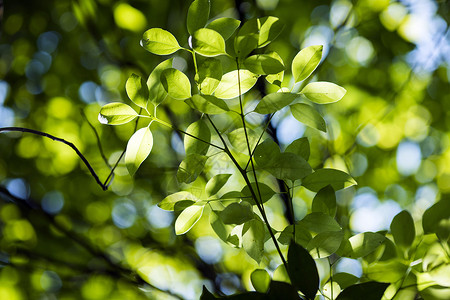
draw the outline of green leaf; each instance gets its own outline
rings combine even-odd
[[[291,112],[294,118],[308,126],[319,130],[325,132],[327,130],[325,121],[323,118],[315,108],[309,105],[302,103],[298,103],[290,106]]]
[[[181,191],[170,195],[166,197],[160,202],[158,203],[158,207],[165,210],[171,211],[175,210],[174,209],[175,204],[181,201],[185,201],[187,200],[196,202],[199,199],[190,193],[185,191]]]
[[[241,94],[245,94],[249,90],[255,85],[259,76],[247,70],[239,70],[240,86],[240,92],[239,94],[238,74],[238,70],[234,70],[223,75],[220,83],[215,91],[215,96],[222,99],[231,99],[237,97]]]
[[[149,100],[156,106],[160,104],[167,96],[167,92],[165,91],[164,87],[161,82],[160,78],[163,71],[172,67],[173,58],[164,61],[157,65],[150,74],[147,81],[147,85],[149,90]]]
[[[131,175],[135,173],[143,161],[147,158],[150,153],[153,146],[153,137],[149,127],[145,127],[140,129],[134,133],[128,142],[125,155],[125,162],[128,170]]]
[[[261,114],[268,114],[273,113],[279,110],[293,102],[298,96],[297,94],[289,93],[270,93],[261,99],[254,111]]]
[[[446,264],[442,264],[428,272],[427,272],[431,279],[441,286],[446,287],[450,287],[450,264],[447,262]]]
[[[210,179],[206,185],[205,189],[207,194],[209,198],[210,197],[216,194],[226,183],[232,174],[217,174]]]
[[[269,16],[261,18],[258,19],[259,25],[258,48],[264,47],[277,38],[282,31],[284,27],[284,24],[277,18],[272,16]]]
[[[250,19],[243,24],[235,38],[234,43],[234,48],[237,55],[239,58],[245,57],[258,47],[259,31],[259,24],[258,19]]]
[[[191,3],[188,11],[187,18],[187,28],[190,35],[191,35],[197,30],[204,27],[208,21],[210,10],[210,0],[196,0]]]
[[[302,300],[299,295],[297,291],[291,284],[284,282],[272,280],[270,284],[268,293],[263,297],[265,298],[259,298],[259,300],[263,299],[266,300],[278,300],[282,299],[297,300]]]
[[[391,232],[394,238],[396,244],[401,247],[408,248],[411,246],[415,238],[415,229],[414,222],[412,217],[408,211],[404,210],[395,216],[390,226]]]
[[[233,18],[222,17],[224,18],[219,18],[214,20],[207,25],[206,24],[206,28],[208,28],[214,30],[220,34],[221,34],[224,40],[226,40],[231,37],[236,30],[239,26],[240,25],[240,21]]]
[[[211,58],[205,58],[200,64],[198,68],[198,72],[196,75],[196,80],[199,85],[199,89],[201,93],[207,95],[211,95],[215,91],[219,84],[223,74],[221,62],[217,59]]]
[[[302,224],[296,224],[295,227],[295,242],[305,248],[306,248],[308,244],[311,240],[312,236],[308,229]],[[292,240],[294,240],[294,225],[289,225],[282,231],[278,239],[279,242],[284,245],[289,245]]]
[[[132,73],[130,77],[128,79],[126,83],[126,91],[129,98],[137,105],[143,108],[146,108],[149,95],[149,91],[146,85],[141,77],[133,73]]]
[[[175,232],[178,236],[179,235],[183,234],[190,230],[198,221],[201,217],[203,212],[204,206],[193,205],[188,207],[184,210],[181,213],[177,218],[175,222]]]
[[[185,183],[190,183],[194,181],[200,174],[203,170],[208,157],[194,153],[188,155],[180,164],[177,173],[177,181]]]
[[[271,188],[265,184],[260,182],[258,182],[259,192],[255,181],[251,183],[252,188],[254,191],[259,200],[259,193],[261,194],[262,202],[263,203],[264,203],[271,199],[275,194],[275,193],[272,188]],[[242,200],[246,201],[253,205],[256,205],[253,198],[249,188],[247,184],[241,191],[241,194]]]
[[[201,293],[200,300],[212,300],[217,299],[214,295],[207,290],[206,286],[203,286],[202,295]]]
[[[236,129],[229,133],[227,135],[228,138],[232,147],[240,153],[248,155],[248,146],[246,141],[244,128],[240,128]],[[250,146],[250,149],[254,149],[255,146],[258,141],[259,135],[256,134],[256,132],[249,128],[247,128],[247,134]]]
[[[282,71],[276,74],[271,74],[266,76],[265,79],[270,83],[279,86],[280,88],[284,78],[284,71]],[[284,66],[283,60],[282,59],[279,54],[275,52],[271,52],[271,53],[266,54],[276,59]]]
[[[359,278],[352,274],[341,272],[342,273],[337,273],[333,275],[333,281],[337,282],[342,289],[344,289],[348,287],[349,286],[353,285],[360,280],[359,279]]]
[[[364,283],[352,285],[343,290],[338,296],[335,300],[353,300],[357,299],[372,300],[380,300],[382,297],[386,289],[389,285],[389,283],[369,282]]]
[[[217,98],[213,96],[195,94],[189,99],[184,101],[191,107],[203,113],[214,115],[212,114],[220,114],[229,111],[228,105],[221,99]]]
[[[195,32],[192,36],[192,45],[194,50],[198,53],[204,56],[211,57],[226,54],[225,47],[225,42],[222,36],[217,32],[211,29],[205,28],[201,28]]]
[[[116,102],[110,103],[103,106],[100,110],[98,118],[99,122],[103,124],[112,125],[118,125],[127,123],[131,121],[137,117],[138,113],[132,108],[128,105],[123,103]]]
[[[173,98],[179,100],[183,100],[191,97],[191,85],[188,78],[185,74],[178,70],[173,68],[170,68],[162,71],[160,79],[163,86],[166,92]]]
[[[246,222],[245,221],[242,232],[243,233],[242,238],[242,245],[247,254],[259,264],[264,253],[264,239],[265,235],[264,224],[259,218],[256,218]]]
[[[318,233],[329,231],[339,231],[342,229],[341,228],[334,218],[328,215],[321,212],[314,212],[305,216],[300,222],[303,225],[311,231]]]
[[[340,250],[342,250],[337,252],[340,256],[352,258],[358,258],[366,256],[374,251],[384,242],[386,238],[382,235],[378,233],[368,232],[364,232],[351,237],[348,241],[348,243],[343,243]]]
[[[210,145],[208,144],[211,140],[211,134],[210,130],[208,126],[202,118],[190,125],[186,130],[187,133],[184,137],[184,144],[186,155],[192,154],[196,154],[205,155],[208,151]],[[198,139],[191,137],[190,135],[197,137]]]
[[[257,269],[252,272],[250,277],[251,279],[252,284],[256,291],[263,293],[265,293],[268,291],[271,280],[270,276],[266,270],[264,269]]]
[[[310,145],[308,139],[305,137],[303,137],[296,140],[295,140],[289,145],[287,147],[284,152],[288,152],[296,154],[302,157],[307,161],[309,159],[310,153]]]
[[[310,46],[305,48],[298,52],[298,53],[294,58],[292,64],[292,73],[294,78],[294,82],[299,82],[309,77],[311,74],[317,67],[320,62],[322,57],[323,47],[322,45],[318,45],[314,46]]]
[[[404,278],[407,274],[408,266],[404,264],[397,260],[391,260],[387,261],[377,262],[368,266],[366,273],[368,278],[379,282],[394,283]]]
[[[335,253],[339,248],[343,239],[344,235],[343,231],[327,231],[318,233],[307,245],[307,249],[311,252],[310,253],[313,258],[322,258],[327,257]]]
[[[336,102],[340,100],[346,93],[345,89],[333,83],[327,82],[313,82],[305,86],[301,92],[303,94],[310,100],[316,103],[320,104],[324,104]]]
[[[425,233],[435,233],[438,237],[440,239],[444,241],[449,239],[450,233],[450,198],[443,198],[425,211],[423,215],[422,221],[422,225]]]
[[[279,60],[269,55],[265,54],[256,54],[248,57],[244,61],[244,66],[250,71],[256,74],[266,75],[269,74],[275,74],[284,71],[285,67]]]
[[[261,167],[269,166],[273,164],[276,164],[276,158],[281,154],[279,146],[270,138],[267,138],[261,143],[257,146],[254,152],[254,157],[257,164]]]
[[[330,184],[320,190],[319,191],[314,198],[312,204],[312,212],[320,212],[324,213],[333,217],[335,216],[337,207],[336,202],[336,197],[335,192]]]
[[[314,259],[310,255],[306,249],[299,245],[291,241],[288,252],[288,265],[287,270],[292,283],[295,286],[309,299],[314,299],[319,288],[319,277],[316,265]]]
[[[253,211],[252,206],[245,202],[241,203],[232,203],[225,208],[224,210],[219,213],[219,217],[220,217],[224,224],[236,224],[238,225],[253,219]]]
[[[317,192],[321,189],[328,185],[332,186],[334,190],[338,190],[352,186],[357,184],[355,180],[351,176],[344,172],[336,169],[323,168],[316,171],[303,179],[302,184],[304,187],[312,191]]]
[[[181,48],[176,39],[171,33],[167,31],[160,28],[153,28],[148,30],[143,34],[143,38],[141,41],[141,45],[148,51],[154,54],[161,55],[168,55],[173,53],[177,51]]]
[[[210,224],[214,231],[220,239],[226,243],[228,242],[228,239],[230,235],[231,230],[231,226],[229,225],[225,225],[219,216],[219,215],[216,211],[212,210],[210,214]]]

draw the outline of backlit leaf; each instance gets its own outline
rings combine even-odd
[[[262,269],[255,269],[250,276],[252,284],[256,291],[263,293],[266,293],[269,288],[269,287],[271,280],[270,276],[266,270]]]
[[[200,92],[205,95],[211,95],[216,89],[219,84],[223,74],[221,62],[217,59],[213,58],[206,58],[199,64],[198,71],[196,75],[196,80],[199,86]]]
[[[189,99],[184,101],[191,107],[203,113],[210,114],[219,114],[224,112],[229,111],[228,105],[221,99],[214,96],[207,95],[203,95],[195,94]]]
[[[305,137],[294,140],[290,145],[286,146],[285,152],[290,152],[298,155],[302,157],[306,160],[308,160],[310,155],[310,147],[308,139]]]
[[[161,55],[168,55],[173,53],[180,49],[181,49],[175,37],[169,32],[160,28],[151,28],[144,33],[141,41],[141,45],[148,51],[154,54]]]
[[[312,72],[316,69],[322,58],[323,47],[321,44],[316,46],[310,46],[305,48],[298,52],[298,53],[294,58],[292,64],[292,72],[295,82],[299,82],[305,79],[310,76]]]
[[[261,114],[268,114],[273,113],[279,110],[293,102],[298,96],[297,94],[289,93],[270,93],[261,99],[254,111]]]
[[[238,128],[227,134],[227,136],[230,142],[232,147],[239,152],[248,155],[248,148],[247,141],[246,141],[244,128]],[[249,128],[246,129],[248,130],[246,130],[250,146],[250,149],[254,149],[259,137],[260,136],[256,134],[256,132]]]
[[[203,171],[207,158],[206,156],[201,155],[193,153],[187,156],[180,164],[177,173],[177,181],[185,183],[190,183],[194,181],[200,174]]]
[[[187,18],[187,27],[189,34],[193,34],[197,30],[204,27],[208,21],[210,10],[210,0],[196,0],[191,3],[188,11]]]
[[[264,75],[269,74],[275,74],[284,71],[285,67],[279,60],[269,55],[265,54],[258,54],[247,57],[244,61],[244,66],[250,71],[256,74],[260,74]]]
[[[210,130],[208,126],[202,118],[190,125],[186,130],[187,133],[184,137],[184,143],[185,151],[186,155],[192,154],[196,154],[205,155],[208,151],[209,147],[209,143],[211,139],[211,134]],[[191,136],[197,137],[197,139]]]
[[[257,198],[260,202],[264,203],[271,199],[275,194],[275,193],[272,188],[271,188],[265,184],[260,182],[258,182],[258,186],[257,187],[256,182],[252,182],[251,184],[252,188],[255,193]],[[256,205],[253,198],[249,187],[247,185],[241,190],[241,194],[242,200],[246,201],[252,204],[252,205]],[[262,199],[259,199],[260,194]]]
[[[316,171],[303,179],[302,184],[303,186],[312,191],[317,192],[321,189],[328,185],[331,185],[335,191],[352,186],[357,184],[355,180],[348,174],[342,171],[335,169],[323,168]]]
[[[211,29],[205,28],[201,28],[195,32],[192,36],[192,45],[194,50],[198,53],[204,56],[208,56],[208,57],[221,55],[226,54],[225,49],[225,42],[222,36],[217,32]]]
[[[137,105],[143,108],[146,108],[149,94],[149,92],[148,88],[141,77],[133,73],[132,73],[130,77],[128,79],[126,83],[126,91],[129,98]]]
[[[389,285],[389,283],[370,282],[363,283],[352,285],[343,290],[338,296],[335,300],[353,300],[357,299],[372,300],[380,300],[382,297],[386,289]]]
[[[212,196],[216,194],[226,183],[232,174],[217,174],[210,179],[206,185],[205,189],[208,196]]]
[[[175,204],[181,201],[183,201],[190,200],[195,202],[199,199],[190,193],[185,191],[181,191],[170,195],[166,197],[160,202],[159,201],[158,206],[162,209],[170,211],[173,211],[174,209]]]
[[[347,245],[344,247],[341,246],[342,251],[338,251],[338,255],[351,258],[358,258],[363,257],[369,254],[374,251],[384,242],[386,238],[382,235],[378,233],[368,232],[364,232],[351,237],[348,241]]]
[[[177,218],[175,222],[175,232],[178,236],[179,235],[183,234],[190,230],[198,221],[201,217],[203,212],[204,206],[193,205],[188,207],[184,210],[181,213]]]
[[[253,87],[256,83],[259,76],[247,70],[239,70],[240,86],[239,90],[238,77],[238,70],[234,70],[223,75],[222,79],[217,88],[214,95],[219,98],[224,99],[231,99],[237,97],[241,94],[245,93]]]
[[[423,215],[422,222],[423,228],[425,233],[436,233],[438,237],[442,240],[448,240],[450,233],[450,198],[443,198],[425,211]]]
[[[173,68],[170,68],[162,71],[160,79],[163,86],[167,93],[173,98],[179,100],[183,100],[191,97],[191,85],[188,78],[185,74],[178,70]]]
[[[158,105],[167,97],[167,93],[164,88],[161,82],[160,78],[162,72],[166,69],[172,68],[173,57],[169,59],[164,61],[157,65],[150,74],[147,81],[147,85],[149,90],[149,99],[153,104]]]
[[[307,248],[313,258],[322,258],[327,257],[335,253],[339,248],[342,241],[344,235],[343,231],[325,231],[319,233],[311,240],[307,246]]]
[[[219,216],[222,220],[224,224],[238,224],[238,225],[253,219],[253,211],[252,206],[245,202],[242,203],[232,203],[225,208],[224,210],[219,213]]]
[[[224,39],[225,40],[226,40],[231,37],[236,30],[239,26],[240,25],[240,21],[233,18],[222,17],[214,20],[205,26],[208,28],[214,30],[220,34],[221,34]]]
[[[405,277],[408,269],[408,266],[404,264],[397,260],[389,260],[387,261],[383,261],[374,263],[369,265],[366,272],[368,278],[380,282],[395,283]]]
[[[224,224],[223,222],[216,211],[212,210],[210,213],[210,218],[209,220],[212,228],[217,235],[222,241],[227,242],[228,239],[231,231],[232,226]]]
[[[265,79],[270,83],[279,86],[280,88],[284,78],[284,71],[282,71],[276,74],[271,74],[266,76]],[[282,59],[279,55],[279,54],[275,52],[272,52],[267,54],[268,55],[279,61],[284,66],[283,60]]]
[[[340,231],[341,229],[340,225],[339,225],[334,218],[328,215],[321,212],[314,212],[307,215],[299,222],[303,225],[309,230],[313,232],[318,233],[329,231]]]
[[[290,106],[291,112],[294,118],[308,126],[317,129],[321,131],[326,132],[326,124],[323,118],[315,108],[309,105],[302,103],[297,103]]]
[[[127,123],[131,121],[137,117],[138,113],[132,108],[128,105],[123,103],[116,102],[110,103],[103,106],[100,111],[98,118],[99,122],[103,124],[114,125],[118,125]]]
[[[281,233],[278,239],[279,242],[284,245],[289,245],[292,240],[293,240],[298,244],[305,248],[306,248],[308,244],[311,240],[312,236],[308,229],[303,224],[299,223],[295,225],[295,241],[294,238],[294,225],[290,225],[285,228]]]
[[[258,217],[249,221],[245,222],[243,227],[242,234],[242,245],[244,249],[250,257],[254,259],[259,264],[261,260],[264,253],[264,239],[265,235],[264,224]]]
[[[153,146],[153,137],[149,127],[145,127],[140,129],[134,133],[128,142],[125,155],[125,162],[128,170],[131,175],[135,173],[143,161],[147,158],[150,153]]]
[[[310,100],[316,103],[320,104],[324,104],[336,102],[340,100],[346,93],[345,89],[333,83],[327,82],[314,82],[310,83],[303,88],[301,92],[303,94]]]
[[[259,27],[258,48],[259,48],[263,47],[267,45],[278,37],[278,36],[282,31],[284,27],[284,24],[277,18],[272,16],[269,16],[261,18],[258,19],[260,28]]]
[[[312,212],[321,212],[333,217],[335,216],[337,207],[336,202],[336,197],[335,192],[332,187],[328,185],[317,192],[317,193],[313,200],[312,205]]]
[[[298,288],[308,299],[314,299],[319,288],[319,277],[316,265],[313,259],[305,248],[291,241],[288,252],[288,266],[287,270],[292,284]]]
[[[415,238],[415,229],[414,222],[412,217],[408,211],[404,210],[395,216],[390,226],[391,232],[394,238],[395,244],[401,247],[407,248],[411,246]]]
[[[246,21],[239,30],[234,40],[234,49],[238,57],[245,57],[258,47],[259,29],[259,23],[257,19],[251,19]]]

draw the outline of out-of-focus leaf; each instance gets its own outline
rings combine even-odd
[[[264,269],[255,269],[250,276],[252,284],[256,291],[263,293],[265,293],[268,291],[271,280],[270,276],[266,270]]]
[[[325,121],[323,118],[315,108],[309,105],[302,103],[297,103],[290,106],[291,112],[294,118],[308,126],[317,129],[321,131],[326,132],[327,129]]]
[[[415,231],[414,222],[412,217],[408,211],[404,210],[395,216],[391,224],[390,228],[396,244],[401,247],[407,248],[411,246],[414,240],[415,236]]]
[[[131,121],[137,117],[138,113],[132,108],[128,105],[123,103],[116,102],[110,103],[103,106],[100,111],[98,118],[99,122],[103,124],[112,125],[118,125],[127,123]]]
[[[190,183],[194,181],[200,174],[203,170],[208,157],[194,153],[187,156],[180,164],[177,173],[177,179],[179,182]]]
[[[388,260],[390,261],[377,262],[369,265],[366,272],[369,279],[379,282],[394,283],[402,279],[407,274],[408,266],[404,264],[397,260]]]
[[[143,161],[147,158],[150,153],[153,146],[153,137],[149,127],[145,127],[140,129],[134,133],[128,142],[125,155],[125,162],[128,170],[131,175],[135,173]]]
[[[335,300],[353,300],[357,299],[372,300],[380,300],[382,297],[386,289],[389,285],[389,283],[371,282],[364,282],[366,283],[356,284],[348,287],[341,292]]]
[[[148,51],[154,54],[161,55],[168,55],[173,53],[177,51],[181,48],[176,39],[171,33],[167,31],[160,28],[151,28],[144,33],[141,41],[141,45]]]
[[[237,151],[243,154],[247,154],[248,156],[248,147],[246,139],[245,134],[244,128],[240,128],[236,129],[229,133],[227,135],[232,147]],[[254,149],[255,146],[258,140],[259,136],[256,132],[249,128],[247,128],[247,134],[250,146],[250,149]]]
[[[187,19],[187,27],[189,34],[193,34],[197,30],[205,26],[208,20],[210,11],[210,0],[194,0],[191,4],[188,10]]]
[[[359,278],[352,274],[347,273],[343,272],[341,272],[333,275],[333,281],[336,281],[342,289],[344,289],[358,282]]]
[[[297,300],[301,300],[301,299],[295,287],[288,283],[279,281],[272,280],[270,284],[268,293],[266,294],[264,299],[267,300],[278,300],[282,299]]]
[[[425,211],[422,220],[422,225],[425,233],[434,233],[442,240],[448,240],[450,233],[450,198],[443,198]]]

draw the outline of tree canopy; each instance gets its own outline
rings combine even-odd
[[[447,1],[417,0],[331,0],[309,1],[277,0],[113,1],[109,0],[15,1],[0,2],[0,299],[234,299],[450,299],[450,70],[449,7]]]

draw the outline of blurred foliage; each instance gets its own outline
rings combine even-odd
[[[283,148],[294,139],[305,135],[311,143],[311,167],[331,167],[349,172],[359,185],[337,192],[337,221],[352,232],[388,230],[393,217],[403,209],[410,211],[418,230],[425,209],[450,195],[450,72],[449,7],[447,1],[336,0],[332,1],[261,0],[249,1],[211,0],[211,16],[235,17],[242,20],[269,15],[278,17],[285,23],[284,32],[267,48],[277,51],[284,61],[291,61],[300,48],[323,43],[325,59],[315,73],[314,79],[335,82],[347,89],[347,95],[338,103],[319,107],[328,125],[328,133],[321,133],[303,126],[280,111],[274,118],[272,130]],[[9,133],[0,135],[0,180],[2,188],[0,196],[0,299],[170,299],[168,292],[189,299],[199,298],[203,285],[226,294],[253,289],[249,275],[259,266],[241,250],[227,246],[214,235],[207,219],[202,218],[187,235],[176,236],[173,227],[174,215],[155,206],[166,196],[179,190],[175,172],[184,155],[182,141],[177,133],[160,126],[153,131],[155,148],[132,179],[123,161],[119,161],[109,192],[101,191],[77,155],[64,144],[30,134]],[[190,1],[172,0],[165,1],[147,0],[113,1],[109,0],[37,1],[22,0],[5,2],[0,43],[0,127],[17,126],[40,130],[74,143],[90,162],[103,182],[120,156],[135,128],[135,123],[117,127],[103,127],[96,118],[101,107],[108,102],[126,101],[125,83],[132,72],[146,78],[161,59],[140,47],[140,40],[145,29],[157,27],[171,31],[183,47],[188,45],[185,17]],[[183,102],[167,101],[158,118],[170,121],[179,128],[185,128],[198,118]],[[266,203],[271,225],[280,232],[288,225],[283,204],[275,197]],[[294,196],[295,216],[298,220],[310,212],[314,193],[299,187]],[[280,279],[283,275],[276,267],[280,263],[272,244],[266,243],[268,258],[262,263]],[[193,79],[193,65],[186,53],[175,53],[174,65]],[[426,234],[419,251],[427,252],[430,262],[439,249]],[[426,299],[445,299],[445,291],[430,288],[421,295]],[[228,168],[219,154],[214,168]],[[257,90],[246,95],[247,102],[259,97]],[[319,265],[321,279],[327,278],[327,270]],[[266,92],[274,92],[275,86],[266,85]],[[355,268],[345,272],[358,273],[361,263]],[[100,147],[95,132],[100,136]]]

